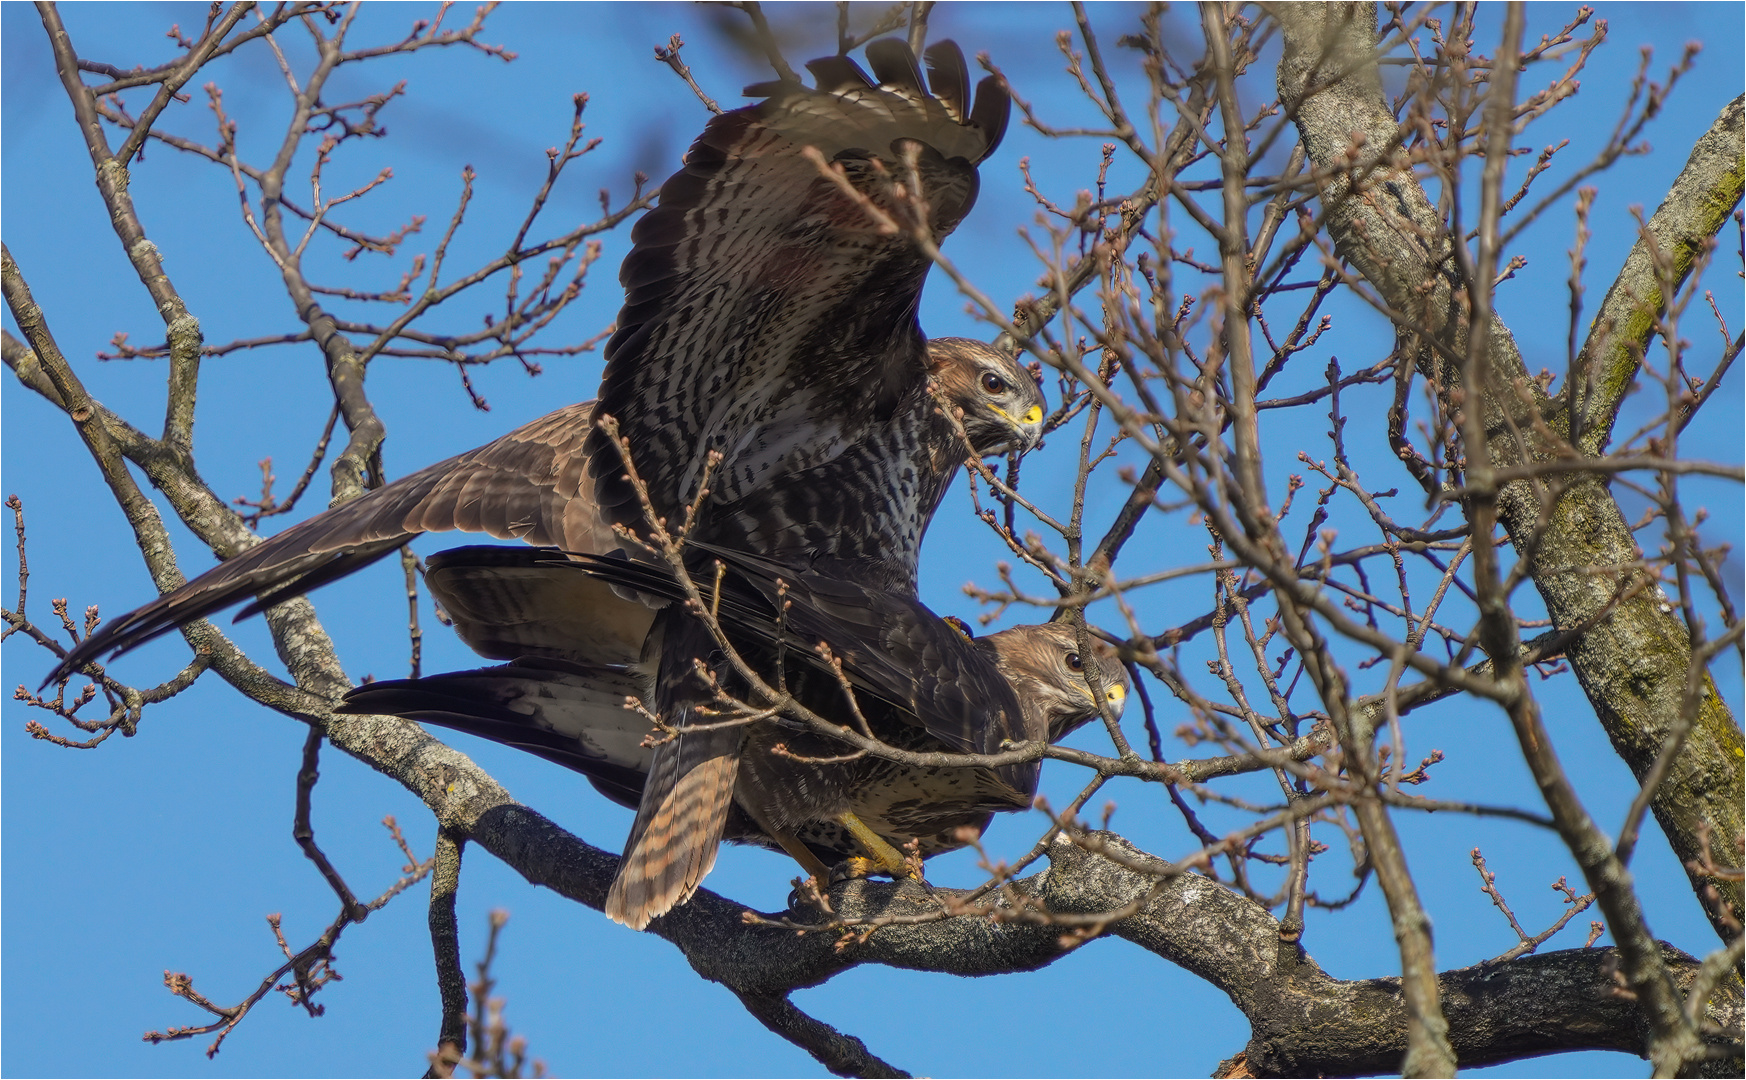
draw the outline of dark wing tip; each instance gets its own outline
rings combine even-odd
[[[251,601],[241,608],[233,619],[233,624],[347,576],[379,559],[388,551],[404,542],[397,538],[388,544],[362,544],[342,549],[314,569]]]
[[[971,112],[971,122],[985,131],[987,138],[986,147],[978,163],[994,153],[1003,139],[1007,127],[1011,109],[1011,99],[996,77],[991,75],[984,78],[978,83],[974,105]]]
[[[928,71],[931,92],[961,124],[969,117],[969,79],[967,66],[962,51],[953,41],[943,40],[927,48],[924,53]]]
[[[867,59],[880,83],[885,86],[907,90],[918,96],[926,96],[921,72],[915,56],[905,41],[900,38],[886,38],[869,43],[865,50]]]
[[[98,661],[118,635],[100,631],[76,645],[48,674],[36,689],[39,694],[49,686],[77,675],[87,664]],[[153,639],[175,628],[173,624],[158,629],[151,633],[123,643],[106,658],[111,661],[130,649]]]
[[[860,66],[847,56],[831,56],[808,61],[805,66],[815,77],[819,91],[832,93],[855,89],[871,89],[875,84]]]

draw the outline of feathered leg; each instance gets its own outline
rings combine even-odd
[[[608,893],[604,912],[612,919],[637,930],[689,899],[712,866],[732,803],[746,728],[735,727],[683,733],[657,748],[619,871]],[[693,657],[708,657],[714,645],[697,622],[671,608],[662,617],[671,621],[664,634],[657,697],[658,712],[676,727],[713,722],[715,718],[697,713],[694,706],[709,699],[693,670]]]
[[[741,808],[765,834],[776,841],[778,845],[796,861],[808,875],[816,878],[821,888],[825,887],[830,880],[829,867],[794,834],[776,825],[767,815],[759,811],[759,799],[754,796],[740,801]]]

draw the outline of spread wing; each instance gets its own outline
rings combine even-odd
[[[659,206],[639,220],[620,277],[627,294],[607,355],[598,413],[615,418],[658,516],[674,521],[694,497],[709,451],[724,455],[708,484],[715,503],[733,502],[757,487],[826,463],[860,440],[867,426],[887,419],[926,376],[925,341],[916,323],[916,306],[929,263],[907,232],[888,233],[803,153],[813,147],[867,199],[902,221],[913,215],[892,193],[893,180],[920,190],[936,240],[950,232],[972,205],[977,191],[976,164],[993,151],[1003,133],[1010,102],[992,79],[984,79],[970,108],[963,55],[948,41],[928,49],[932,94],[925,89],[914,56],[901,41],[886,39],[866,49],[877,82],[844,56],[811,62],[817,89],[786,81],[748,88],[766,100],[713,118],[686,155],[684,168],[663,184]],[[644,514],[616,447],[602,430],[588,444],[598,502],[606,519],[640,529]]]
[[[576,550],[609,550],[619,543],[596,516],[586,481],[584,442],[589,434],[594,403],[586,402],[550,413],[484,446],[435,464],[301,523],[237,555],[175,591],[109,623],[79,645],[50,675],[51,682],[107,652],[121,653],[183,624],[252,597],[261,597],[242,612],[248,614],[350,574],[425,532],[460,530]]]

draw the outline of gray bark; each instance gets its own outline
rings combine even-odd
[[[1286,52],[1279,69],[1280,98],[1292,109],[1310,161],[1328,176],[1321,191],[1328,231],[1338,250],[1400,315],[1404,325],[1438,339],[1419,348],[1416,359],[1422,375],[1436,383],[1451,414],[1458,412],[1466,331],[1454,266],[1447,254],[1447,227],[1404,162],[1383,162],[1354,193],[1343,159],[1361,135],[1369,161],[1396,139],[1399,126],[1383,99],[1368,44],[1375,37],[1375,11],[1369,6],[1287,5],[1276,10],[1286,31]],[[1642,555],[1603,476],[1577,475],[1543,518],[1544,503],[1532,480],[1518,478],[1497,492],[1498,515],[1560,631],[1598,621],[1569,644],[1567,657],[1615,748],[1639,779],[1646,776],[1680,719],[1693,654],[1690,636],[1660,590],[1631,568]],[[1737,838],[1746,827],[1739,794],[1745,784],[1741,730],[1706,674],[1687,745],[1655,793],[1651,808],[1682,862],[1701,857],[1700,826],[1708,821],[1718,837]],[[1559,449],[1543,432],[1569,428],[1561,408],[1532,379],[1508,328],[1495,316],[1490,322],[1489,361],[1496,378],[1482,405],[1493,463],[1499,469],[1561,459]],[[1692,252],[1719,227],[1740,195],[1741,109],[1739,100],[1725,108],[1650,228],[1663,250]],[[1661,302],[1659,288],[1643,290],[1646,259],[1635,252],[1595,324],[1620,326],[1608,339],[1612,356],[1630,352],[1623,336],[1634,333],[1639,357],[1652,325],[1640,310],[1628,320],[1620,309],[1632,295],[1642,304]],[[1740,885],[1692,872],[1694,891],[1714,886],[1736,912],[1746,910]],[[1332,19],[1355,19],[1329,52],[1324,35]],[[1588,431],[1611,428],[1597,410],[1587,420]],[[1726,940],[1725,923],[1706,907],[1706,914]],[[1678,268],[1682,277],[1693,265],[1689,255]]]

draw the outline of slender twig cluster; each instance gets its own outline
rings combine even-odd
[[[1125,936],[1219,984],[1251,1019],[1250,1066],[1267,1070],[1438,1073],[1486,1056],[1445,1014],[1465,975],[1438,969],[1407,820],[1433,812],[1520,821],[1573,866],[1556,919],[1513,912],[1476,845],[1471,861],[1511,933],[1485,969],[1577,971],[1617,1036],[1667,1076],[1714,1056],[1737,1055],[1742,908],[1739,728],[1709,674],[1713,660],[1746,650],[1728,559],[1695,499],[1746,477],[1692,438],[1746,340],[1705,284],[1720,228],[1738,229],[1738,105],[1705,138],[1597,307],[1588,294],[1596,176],[1635,154],[1696,56],[1688,50],[1655,81],[1646,55],[1614,126],[1587,162],[1570,162],[1569,140],[1526,141],[1562,116],[1607,28],[1586,8],[1534,44],[1514,7],[1491,29],[1478,8],[1202,5],[1197,24],[1154,5],[1114,39],[1082,4],[1054,43],[1081,123],[1039,73],[981,57],[1031,131],[1084,160],[1077,192],[1021,160],[1009,182],[1034,201],[1035,292],[1004,303],[940,250],[914,164],[883,172],[872,194],[814,150],[819,176],[887,237],[906,237],[1060,401],[1045,423],[1060,469],[983,463],[943,397],[938,406],[963,440],[971,511],[1012,559],[964,591],[992,620],[1030,608],[1120,650],[1140,711],[1063,745],[1021,744],[989,755],[914,753],[877,738],[836,655],[821,654],[845,695],[845,724],[814,714],[789,694],[784,663],[762,671],[739,655],[719,619],[723,569],[686,549],[721,456],[708,456],[681,521],[661,521],[610,416],[603,418],[649,520],[621,538],[670,570],[742,692],[698,665],[715,698],[686,729],[635,702],[655,745],[686,731],[783,720],[842,744],[838,762],[866,755],[932,769],[1048,760],[1085,773],[1062,809],[1038,799],[1033,842],[1015,858],[966,833],[985,877],[971,888],[881,893],[879,884],[800,882],[792,911],[760,915],[702,892],[686,910],[733,954],[767,956],[767,970],[734,969],[699,936],[663,930],[767,1026],[841,1073],[896,1074],[862,1044],[796,1009],[787,994],[859,963],[925,954],[909,944],[974,922],[993,944],[967,959],[939,944],[942,971],[1034,967],[1105,934]],[[591,221],[547,234],[539,226],[553,191],[600,143],[585,135],[586,94],[502,253],[464,271],[452,266],[479,176],[466,168],[440,235],[416,212],[367,229],[358,208],[393,191],[393,169],[372,159],[365,182],[337,195],[323,184],[338,157],[374,153],[405,83],[334,105],[325,90],[340,67],[454,45],[513,60],[482,37],[489,4],[465,27],[442,29],[447,5],[396,42],[360,46],[352,5],[216,6],[175,62],[146,71],[81,57],[51,4],[43,17],[117,240],[165,323],[162,341],[139,346],[117,331],[104,360],[166,360],[166,420],[153,436],[90,397],[8,250],[0,278],[21,337],[0,340],[8,368],[73,422],[130,525],[160,590],[181,584],[166,527],[128,465],[141,470],[198,538],[223,557],[248,548],[261,521],[295,507],[326,460],[340,501],[382,481],[384,428],[367,388],[372,363],[398,357],[452,364],[470,406],[487,409],[473,370],[510,356],[537,375],[541,358],[592,352],[610,331],[554,341],[612,231],[654,202],[643,176]],[[611,859],[578,879],[556,852],[600,854],[524,809],[467,759],[398,721],[333,714],[348,680],[306,601],[267,612],[294,681],[274,677],[204,621],[183,628],[195,658],[169,681],[142,691],[88,666],[89,686],[14,697],[49,716],[28,731],[57,747],[92,749],[210,669],[252,698],[311,725],[298,773],[294,836],[341,906],[327,930],[299,951],[269,919],[284,961],[236,1006],[217,1006],[180,974],[165,984],[214,1020],[146,1035],[152,1041],[216,1034],[209,1053],[272,991],[316,1014],[340,933],[428,874],[445,1018],[433,1070],[517,1075],[528,1066],[490,977],[501,916],[471,987],[461,972],[452,908],[462,845],[470,838],[581,902],[600,907]],[[152,145],[213,164],[234,183],[241,226],[284,284],[298,322],[210,346],[142,223],[127,182]],[[288,344],[315,345],[333,402],[305,469],[284,499],[266,460],[259,497],[220,498],[193,471],[193,412],[201,359]],[[361,903],[316,843],[310,813],[323,739],[377,766],[426,801],[442,826],[434,858],[420,862],[388,819],[407,864],[395,885]],[[1310,1061],[1271,1009],[1286,1000],[1332,1011],[1334,982],[1302,950],[1308,913],[1351,906],[1373,881],[1386,904],[1402,980],[1386,1007],[1350,1008],[1354,1033],[1387,1016],[1387,1048]],[[1559,761],[1539,686],[1577,683],[1637,781],[1622,821],[1598,823]],[[1629,867],[1647,828],[1665,832],[1721,942],[1703,959],[1681,958],[1653,937]],[[1540,258],[1524,239],[1571,226],[1565,369],[1530,372],[1504,317]],[[283,83],[292,114],[269,159],[246,160],[238,141],[262,135],[208,83],[201,113],[184,88],[215,59],[255,53]],[[99,624],[54,600],[59,631],[27,617],[24,506],[12,498],[20,585],[0,640],[21,633],[58,658]],[[1453,789],[1448,777],[1503,752],[1520,758],[1542,801],[1518,806]],[[846,3],[835,14],[839,53],[900,29],[919,55],[934,5],[909,2],[856,23]],[[1160,807],[1191,837],[1164,863],[1107,830]],[[746,40],[780,80],[799,80],[765,11],[746,0]],[[1443,707],[1503,721],[1511,747],[1419,721]],[[403,550],[411,674],[422,671],[418,558]],[[653,52],[712,114],[722,112],[672,37]],[[1600,909],[1579,956],[1537,951],[1591,905]],[[488,282],[502,292],[467,332],[437,322]],[[1100,828],[1086,808],[1119,777],[1156,786],[1104,806]],[[1172,927],[1229,898],[1216,927],[1172,939]],[[327,280],[312,252],[336,243],[351,277]],[[1393,329],[1383,342],[1361,332],[1373,312]],[[1523,1036],[1510,1053],[1572,1048]]]

